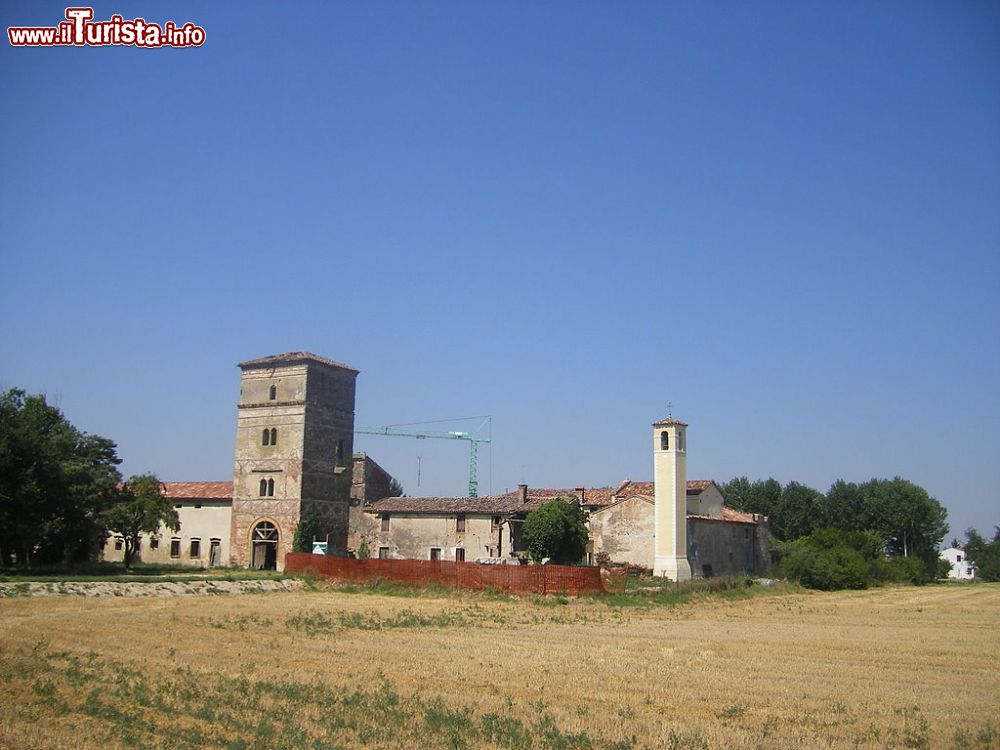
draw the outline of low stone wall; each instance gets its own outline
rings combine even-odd
[[[594,567],[584,567],[549,565],[483,565],[471,562],[373,559],[360,560],[331,556],[324,556],[301,553],[291,553],[285,556],[285,573],[301,573],[310,572],[336,580],[363,583],[386,581],[410,584],[435,584],[450,588],[477,590],[493,589],[511,593],[555,594],[562,593],[573,595],[603,593],[618,593],[624,590],[625,570],[604,570]]]

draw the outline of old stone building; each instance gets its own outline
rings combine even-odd
[[[353,529],[353,538],[366,541],[371,553],[386,558],[513,561],[526,559],[520,531],[525,515],[543,503],[556,499],[579,504],[587,513],[590,538],[588,561],[593,563],[604,553],[612,562],[628,564],[674,580],[762,571],[770,565],[767,518],[725,508],[723,495],[713,480],[686,481],[686,424],[672,418],[653,423],[654,482],[624,481],[615,488],[530,489],[523,485],[515,492],[483,498],[387,498],[368,505],[359,526]]]
[[[346,550],[351,495],[373,481],[381,491],[383,471],[372,462],[353,458],[355,384],[357,369],[305,352],[292,352],[239,363],[241,373],[232,482],[165,483],[165,494],[174,500],[181,520],[181,531],[175,535],[165,529],[141,541],[141,559],[195,565],[228,565],[281,570],[285,554],[291,551],[296,526],[303,511],[311,506],[320,518],[322,534],[333,550]],[[113,538],[105,545],[104,559],[121,559],[120,541]],[[355,491],[354,469],[362,472]]]
[[[521,530],[525,515],[552,499],[578,504],[587,512],[590,536],[588,562],[600,558],[648,569],[672,579],[761,571],[769,564],[767,518],[726,509],[720,489],[711,480],[686,481],[687,425],[671,417],[652,423],[654,482],[622,482],[615,488],[528,489],[524,484],[516,491],[485,498],[388,498],[392,477],[366,454],[353,454],[356,369],[306,352],[294,352],[242,362],[232,482],[169,482],[163,488],[178,512],[182,528],[175,534],[164,528],[140,541],[140,559],[149,562],[167,562],[197,566],[236,566],[281,570],[303,511],[312,507],[321,521],[320,538],[332,554],[356,554],[365,548],[372,557],[517,562],[525,559]],[[121,540],[111,537],[104,548],[104,559],[121,560]]]
[[[353,446],[356,369],[303,351],[240,362],[242,373],[238,412],[234,468],[231,543],[231,564],[280,570],[285,554],[292,551],[293,535],[301,514],[308,506],[315,510],[331,549],[344,551],[347,541]]]

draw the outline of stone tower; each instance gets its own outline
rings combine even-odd
[[[674,581],[682,581],[690,579],[692,575],[687,555],[686,446],[686,424],[668,415],[668,419],[653,422],[654,482],[654,511],[655,515],[654,532],[654,575],[666,577]]]
[[[321,530],[333,551],[346,549],[353,443],[356,369],[306,352],[292,352],[239,363],[242,373],[238,408],[234,467],[231,542],[232,565],[282,570],[285,553],[292,551],[295,528],[303,511],[311,506],[320,517]]]

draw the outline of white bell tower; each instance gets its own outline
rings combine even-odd
[[[655,504],[654,575],[668,578],[676,582],[690,579],[692,575],[687,555],[686,488],[686,424],[670,416],[653,424],[653,437]]]

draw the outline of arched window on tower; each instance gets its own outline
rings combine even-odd
[[[267,480],[267,496],[274,496],[274,482],[273,478]]]
[[[265,428],[262,433],[262,446],[266,446],[270,445],[270,431]]]
[[[277,445],[277,428],[271,428],[270,433],[270,443],[272,446]]]
[[[661,432],[661,450],[669,450],[669,432],[665,430]]]
[[[266,496],[267,492],[267,480],[262,478],[259,484],[259,496]]]
[[[271,385],[269,391],[269,400],[275,400],[276,398],[276,387],[275,385]]]
[[[684,435],[683,431],[678,431],[676,438],[676,449],[683,452],[685,450],[684,445]]]

